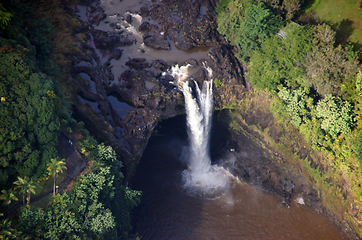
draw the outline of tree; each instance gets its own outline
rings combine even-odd
[[[217,20],[218,26],[218,31],[226,37],[234,45],[239,37],[238,33],[239,33],[240,26],[244,20],[244,16],[246,5],[247,7],[246,1],[240,0],[234,0],[236,1],[230,0],[232,1],[219,1],[217,10],[218,14]]]
[[[279,35],[272,36],[263,42],[260,49],[255,51],[254,52],[250,60],[249,71],[247,75],[252,84],[258,88],[267,89],[271,92],[276,92],[279,85],[285,86],[291,89],[298,89],[303,83],[302,77],[305,72],[305,68],[302,64],[306,55],[310,50],[312,37],[309,29],[308,28],[291,23],[278,32]]]
[[[306,69],[306,77],[304,80],[306,86],[312,87],[319,92],[322,96],[326,96],[328,94],[339,94],[341,83],[346,79],[352,79],[352,75],[356,73],[358,63],[355,57],[351,57],[350,50],[341,46],[334,47],[335,39],[335,33],[330,26],[324,24],[313,27],[313,37],[311,50],[307,55],[303,64]]]
[[[3,7],[1,3],[0,4],[0,27],[3,31],[8,24],[11,19],[12,15],[11,13],[7,12],[5,8]]]
[[[3,189],[4,190],[1,190],[0,200],[3,200],[4,201],[3,205],[6,206],[6,205],[10,205],[12,201],[18,201],[18,199],[13,192],[13,190],[11,189],[7,190]]]
[[[319,101],[316,109],[317,113],[317,117],[322,118],[321,128],[326,131],[332,136],[336,137],[339,133],[347,133],[351,131],[352,117],[352,107],[348,101],[343,102],[339,99],[330,94],[328,94],[325,98]]]
[[[277,17],[268,9],[267,9],[263,3],[253,4],[249,1],[238,0],[232,1],[232,0],[228,2],[222,1],[218,5],[218,16],[217,20],[218,24],[218,31],[222,34],[233,44],[237,45],[240,49],[237,56],[242,60],[248,60],[254,50],[258,49],[263,41],[271,35],[277,32],[283,24],[281,20]]]
[[[288,20],[292,19],[295,13],[299,11],[301,6],[301,2],[303,2],[303,0],[283,0],[282,7],[286,12],[286,19]]]
[[[35,194],[35,190],[36,186],[34,184],[33,180],[26,177],[22,178],[18,176],[18,180],[13,183],[18,186],[15,187],[15,191],[17,189],[19,189],[19,194],[20,192],[23,196],[23,203],[25,203],[25,193],[28,193],[28,199],[27,203],[30,204],[31,193]]]
[[[241,51],[237,56],[242,60],[248,60],[254,51],[260,48],[261,44],[268,38],[273,34],[276,34],[283,24],[281,20],[277,17],[268,9],[267,9],[263,3],[259,3],[255,5],[251,5],[247,8],[245,12],[245,16],[237,32],[237,37],[235,41],[241,49]]]
[[[65,163],[64,159],[58,161],[57,159],[51,159],[51,161],[52,162],[48,163],[48,167],[47,170],[49,171],[49,175],[52,176],[53,176],[54,180],[53,193],[54,196],[56,193],[56,174],[61,173],[62,173],[64,169],[67,169],[65,165]]]
[[[23,203],[25,203],[25,197],[27,182],[27,178],[22,178],[18,176],[18,180],[13,183],[18,186],[15,187],[15,190],[19,190],[18,192],[23,195]]]
[[[288,113],[291,117],[291,122],[294,126],[298,127],[302,124],[305,123],[305,118],[309,118],[310,114],[308,110],[308,105],[310,108],[313,104],[307,104],[312,102],[311,98],[307,98],[307,93],[306,89],[298,89],[291,91],[286,88],[282,88],[278,93],[278,96],[284,101],[286,105],[286,109]]]

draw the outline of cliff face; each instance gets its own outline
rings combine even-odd
[[[106,142],[112,146],[122,158],[129,173],[135,167],[144,149],[153,130],[159,121],[174,116],[183,111],[183,96],[172,83],[173,77],[161,74],[168,71],[172,65],[189,63],[195,66],[202,66],[203,62],[213,70],[213,77],[218,82],[215,95],[217,108],[241,100],[240,95],[244,88],[243,83],[242,70],[226,42],[216,31],[216,15],[212,2],[197,0],[191,1],[169,0],[138,3],[133,5],[132,1],[106,1],[102,2],[89,0],[80,5],[75,5],[69,8],[72,15],[77,16],[81,24],[76,32],[82,40],[79,44],[82,52],[74,57],[74,66],[72,70],[72,99],[75,103],[75,117],[83,121],[99,140]],[[206,73],[201,69],[193,74],[194,79],[199,82],[205,81]]]

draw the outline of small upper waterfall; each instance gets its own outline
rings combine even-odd
[[[207,71],[209,80],[204,82],[202,88],[200,89],[196,81],[193,80],[191,76],[189,76],[189,68],[193,66],[189,65],[179,67],[178,65],[173,66],[169,72],[175,79],[178,87],[183,93],[185,100],[185,105],[187,121],[189,141],[189,145],[187,157],[188,169],[183,172],[183,182],[186,191],[193,195],[202,196],[213,196],[226,188],[229,184],[229,179],[221,167],[211,165],[211,161],[209,153],[210,132],[211,130],[213,105],[212,84],[212,70],[204,65],[204,69]],[[190,86],[190,82],[194,85],[194,89]]]

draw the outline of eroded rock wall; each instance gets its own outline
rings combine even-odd
[[[201,68],[203,62],[213,70],[213,77],[220,83],[216,89],[216,104],[217,108],[241,100],[244,87],[241,67],[233,55],[227,42],[217,33],[216,16],[212,3],[208,1],[197,0],[191,1],[169,0],[157,1],[144,1],[139,4],[135,4],[127,0],[98,1],[88,0],[79,5],[75,5],[70,8],[70,12],[78,18],[81,24],[76,33],[82,40],[78,43],[82,52],[74,57],[74,65],[72,69],[72,94],[75,105],[75,116],[80,120],[84,121],[88,127],[97,138],[111,145],[121,157],[126,166],[128,171],[132,171],[141,155],[153,130],[159,121],[173,116],[184,111],[182,94],[172,83],[172,77],[162,75],[175,64],[184,64],[188,63]],[[199,70],[194,75],[195,81],[202,82],[206,77],[205,71]]]

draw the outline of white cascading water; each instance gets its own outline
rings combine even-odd
[[[212,83],[212,70],[209,68],[204,66],[208,73],[209,81],[205,81],[201,91],[196,81],[192,80],[189,75],[189,69],[192,65],[188,65],[179,67],[178,65],[173,66],[169,72],[175,79],[177,87],[184,93],[189,141],[189,153],[187,157],[188,169],[183,172],[183,181],[185,190],[192,195],[211,197],[217,195],[229,186],[229,179],[221,167],[211,165],[211,161],[209,153],[209,146],[213,106]],[[190,81],[193,81],[195,86],[195,95],[189,84]]]

